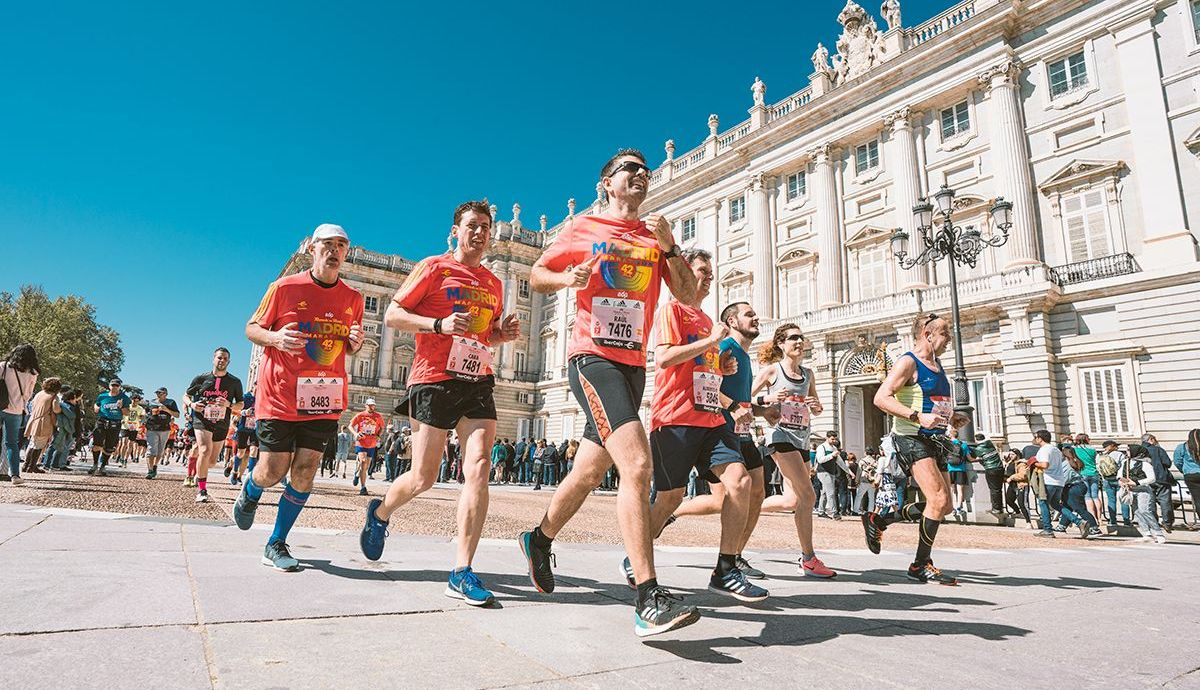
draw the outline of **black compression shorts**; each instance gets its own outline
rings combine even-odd
[[[579,355],[569,360],[568,377],[571,391],[587,417],[583,437],[599,445],[603,446],[609,435],[624,424],[635,421],[640,422],[639,409],[645,386],[645,368],[613,362],[595,355]]]

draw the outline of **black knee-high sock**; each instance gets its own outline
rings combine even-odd
[[[92,450],[93,462],[93,466],[97,465],[99,461],[100,451]]]
[[[914,561],[914,565],[922,566],[929,561],[931,552],[936,536],[940,524],[940,520],[931,519],[925,516],[922,516],[919,523],[919,541]]]
[[[880,530],[886,529],[888,525],[901,521],[915,523],[920,521],[926,504],[923,502],[913,502],[905,505],[899,509],[891,512],[885,516],[878,513],[870,513],[870,518]]]

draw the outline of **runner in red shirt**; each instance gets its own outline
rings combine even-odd
[[[360,495],[367,495],[366,483],[369,467],[375,457],[380,434],[385,426],[384,418],[376,411],[376,401],[372,398],[368,398],[365,403],[366,409],[356,414],[352,419],[349,426],[356,439],[356,446],[355,451],[358,464],[357,474],[354,483],[360,484]]]
[[[720,388],[724,373],[736,374],[737,362],[732,356],[720,357],[719,345],[730,329],[723,323],[714,328],[712,320],[699,306],[710,290],[713,277],[711,253],[692,248],[682,254],[698,282],[692,302],[668,301],[659,311],[656,326],[657,335],[655,384],[650,438],[657,495],[651,509],[651,533],[658,535],[681,502],[693,467],[697,469],[701,478],[724,486],[719,556],[708,589],[749,603],[767,599],[768,591],[749,582],[735,563],[749,508],[752,486],[736,434],[725,422]],[[621,565],[630,586],[636,586],[629,558]]]
[[[695,277],[681,258],[668,221],[658,214],[640,221],[639,209],[647,194],[650,173],[643,154],[628,148],[619,152],[601,168],[601,182],[608,201],[604,215],[573,219],[532,268],[530,285],[543,294],[574,287],[576,291],[575,327],[568,350],[570,389],[588,417],[583,440],[576,456],[574,468],[553,495],[550,506],[538,527],[519,536],[534,586],[541,592],[553,592],[554,580],[550,559],[552,541],[615,461],[621,477],[616,515],[637,582],[635,632],[642,637],[690,624],[699,617],[695,607],[680,605],[676,597],[658,585],[655,574],[650,526],[649,487],[652,467],[649,443],[638,413],[644,390],[648,329],[664,279],[677,298],[690,303],[696,292]]]
[[[318,225],[306,249],[312,256],[312,269],[278,279],[272,284],[245,329],[247,338],[264,349],[256,383],[255,415],[260,450],[258,459],[233,508],[234,520],[241,529],[250,529],[262,490],[290,477],[281,497],[273,531],[264,552],[263,563],[283,571],[299,571],[299,563],[290,553],[285,539],[307,499],[326,444],[333,441],[347,397],[346,354],[356,352],[363,343],[362,319],[364,307],[363,295],[339,279],[339,272],[351,245],[344,229],[334,224]]]
[[[444,593],[473,605],[487,605],[495,601],[471,567],[486,515],[488,502],[489,455],[496,433],[496,411],[493,395],[492,346],[518,339],[521,325],[513,314],[501,319],[502,284],[481,262],[491,237],[492,219],[487,202],[473,201],[461,204],[454,213],[450,236],[458,242],[453,252],[422,260],[397,292],[384,317],[387,327],[416,332],[416,350],[408,381],[408,408],[415,428],[412,437],[412,468],[395,479],[384,498],[370,501],[359,543],[365,557],[378,561],[384,549],[387,523],[393,512],[434,485],[450,429],[456,430],[462,449],[463,488],[459,498],[457,562]]]

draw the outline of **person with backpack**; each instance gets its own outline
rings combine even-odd
[[[1004,454],[1002,462],[1002,471],[1004,476],[1005,496],[1005,502],[1007,506],[1013,513],[1022,515],[1028,527],[1032,527],[1028,507],[1029,481],[1029,465],[1021,459],[1019,453],[1015,451],[1009,451]]]
[[[1173,464],[1183,475],[1185,483],[1189,490],[1193,503],[1193,522],[1189,527],[1193,530],[1200,529],[1200,428],[1190,430],[1186,442],[1176,447],[1173,456]]]
[[[1129,459],[1123,464],[1119,482],[1122,488],[1129,491],[1138,525],[1143,541],[1153,541],[1159,544],[1167,543],[1162,529],[1153,513],[1152,506],[1154,502],[1154,485],[1157,478],[1155,463],[1150,456],[1149,451],[1143,446],[1135,444],[1129,446]]]
[[[0,481],[10,481],[14,486],[23,482],[20,476],[21,465],[20,448],[26,406],[36,392],[35,387],[40,369],[35,349],[29,344],[21,344],[14,347],[0,364],[0,419],[3,435],[3,448],[8,469],[11,474],[6,473],[0,464]]]
[[[1125,451],[1120,450],[1116,440],[1105,440],[1102,445],[1102,451],[1096,456],[1096,466],[1098,475],[1102,478],[1107,500],[1106,505],[1106,514],[1108,526],[1112,528],[1116,528],[1117,518],[1118,502],[1117,498],[1120,487],[1119,479],[1122,468],[1128,457]],[[1132,525],[1131,518],[1131,510],[1128,504],[1121,503],[1119,507],[1122,514],[1122,524],[1127,527]]]
[[[1065,445],[1060,449],[1066,462],[1065,472],[1066,480],[1063,489],[1059,524],[1055,531],[1065,532],[1067,525],[1073,523],[1078,527],[1084,540],[1101,534],[1097,520],[1086,507],[1085,502],[1087,487],[1081,474],[1084,464],[1078,457],[1073,446]]]
[[[1171,471],[1171,458],[1160,445],[1154,435],[1147,433],[1142,436],[1142,443],[1154,465],[1156,476],[1153,486],[1154,505],[1153,509],[1160,524],[1166,532],[1172,531],[1174,523],[1174,514],[1172,502],[1172,495],[1176,482]]]
[[[1096,461],[1097,453],[1096,449],[1090,446],[1090,437],[1085,433],[1079,433],[1074,438],[1073,448],[1076,456],[1082,464],[1082,469],[1078,470],[1086,487],[1085,506],[1098,523],[1102,516],[1099,497],[1102,481],[1096,467]]]
[[[971,450],[971,455],[978,459],[984,470],[985,479],[988,485],[991,508],[989,512],[998,519],[1004,515],[1004,504],[1002,494],[1004,490],[1006,477],[1003,463],[999,451],[993,442],[982,434],[976,434],[975,439],[976,443]]]

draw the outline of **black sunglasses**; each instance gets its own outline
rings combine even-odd
[[[798,333],[794,333],[785,337],[784,340],[790,342],[802,341],[804,338],[802,334]]]
[[[922,326],[926,326],[941,317],[938,314],[934,313],[930,313],[926,318]]]
[[[607,176],[611,177],[620,172],[629,172],[631,175],[636,174],[640,171],[644,171],[648,177],[651,171],[646,165],[640,162],[630,160],[616,165]]]

